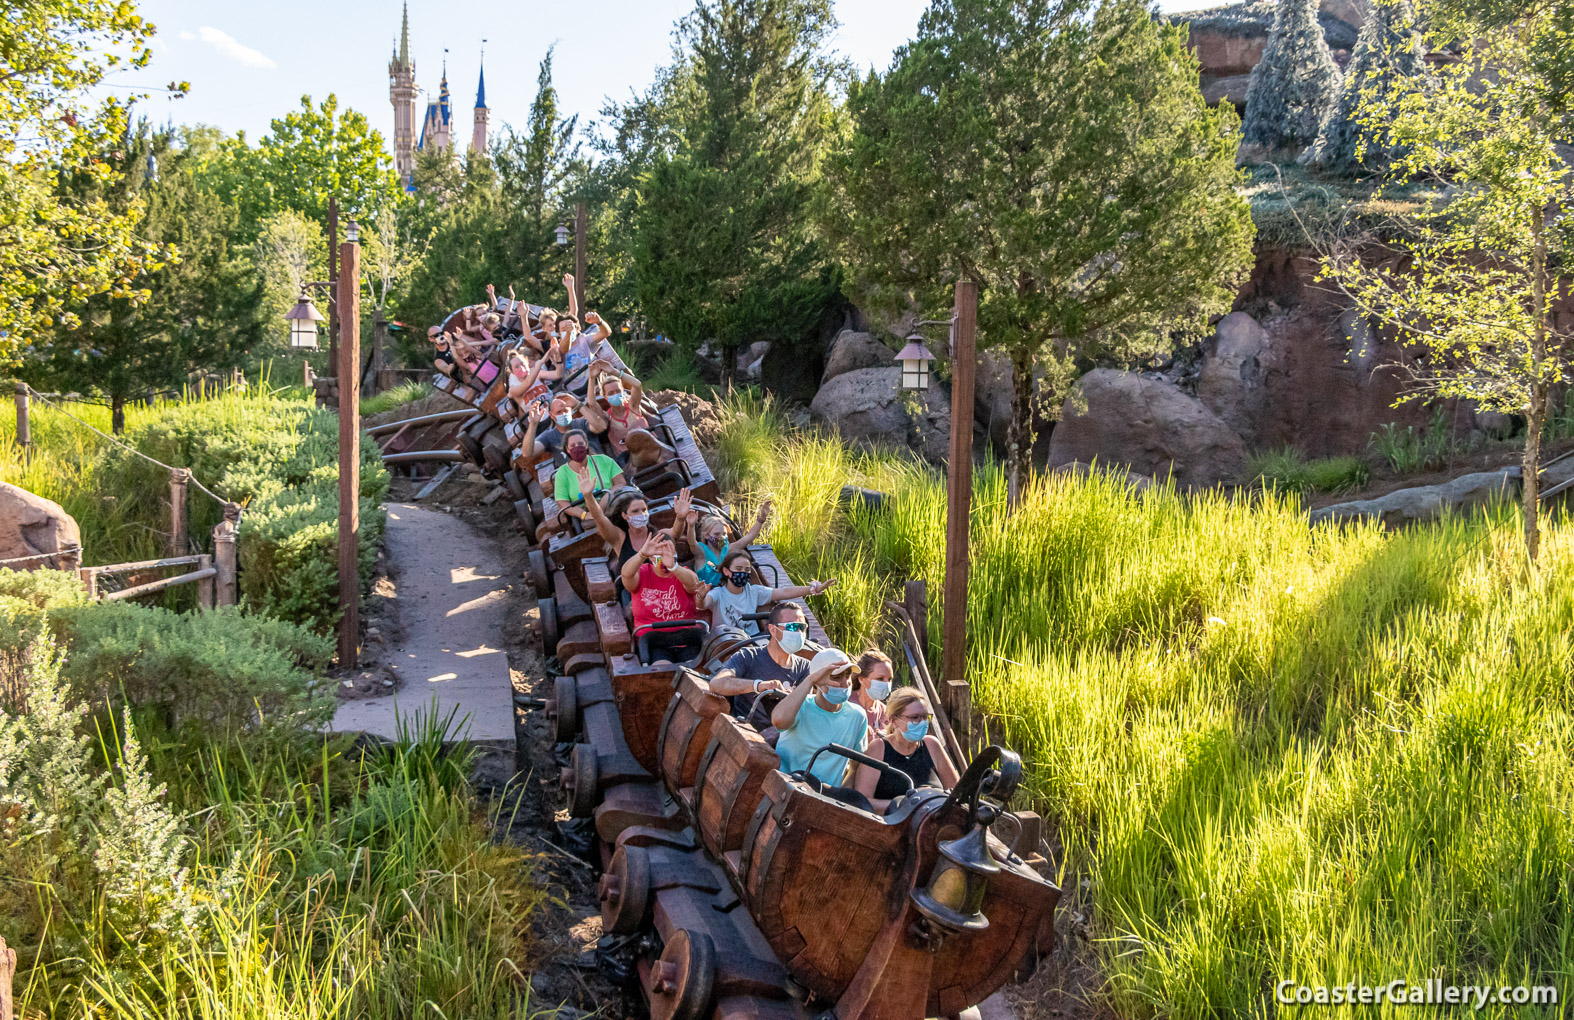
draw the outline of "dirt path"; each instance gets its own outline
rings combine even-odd
[[[339,731],[365,731],[388,739],[396,736],[399,716],[409,719],[434,710],[440,720],[453,711],[471,741],[512,745],[515,737],[509,664],[501,640],[508,581],[502,570],[503,556],[493,534],[454,516],[407,503],[387,506],[387,548],[402,628],[393,645],[382,657],[399,684],[392,695],[342,702],[335,715],[332,728]]]

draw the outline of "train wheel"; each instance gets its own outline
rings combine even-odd
[[[557,743],[566,743],[572,741],[578,730],[577,680],[571,676],[561,676],[556,678],[554,685],[554,696],[552,709],[555,720],[555,737]]]
[[[578,818],[590,817],[594,811],[597,801],[599,781],[599,765],[595,748],[589,744],[581,743],[575,745],[571,755],[569,767],[563,771],[562,782],[568,801],[568,807],[571,817]]]
[[[532,506],[528,501],[516,500],[513,505],[518,519],[523,529],[528,533],[534,532],[538,526]]]
[[[698,1020],[708,1014],[713,995],[716,956],[714,945],[709,935],[680,928],[667,942],[660,957],[650,971],[650,1020]]]
[[[461,431],[457,438],[458,445],[470,462],[479,467],[486,467],[486,459],[480,443],[467,431]]]
[[[544,598],[550,595],[552,591],[544,550],[538,548],[530,550],[527,556],[527,575],[530,580],[538,598]]]
[[[513,470],[507,470],[503,475],[504,482],[510,493],[516,501],[528,499],[528,494],[517,472]]]
[[[599,890],[600,907],[604,930],[614,934],[633,934],[643,926],[648,912],[651,880],[651,868],[648,849],[637,846],[623,846],[616,851],[609,869],[602,877]]]
[[[538,606],[540,614],[540,628],[543,645],[543,649],[549,654],[553,653],[561,636],[555,598],[545,598],[538,601]]]

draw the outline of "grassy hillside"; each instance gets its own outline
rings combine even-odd
[[[1555,523],[1536,573],[1524,569],[1515,519],[1507,510],[1389,535],[1372,527],[1309,530],[1295,497],[1181,496],[1167,489],[1136,496],[1111,479],[1038,478],[1015,513],[1007,513],[1002,473],[988,466],[975,473],[969,658],[975,705],[994,718],[998,737],[1025,755],[1031,797],[1059,833],[1073,896],[1088,898],[1110,1005],[1122,1016],[1270,1016],[1276,978],[1326,985],[1443,978],[1453,983],[1554,984],[1571,991],[1574,744],[1569,672],[1574,661],[1574,534]],[[899,578],[924,577],[936,594],[943,574],[944,483],[937,474],[903,459],[852,452],[837,441],[787,433],[769,406],[737,406],[738,422],[715,456],[740,493],[774,495],[778,510],[768,536],[795,577],[841,576],[843,585],[815,604],[835,638],[854,649],[874,634],[880,599],[897,595]],[[836,493],[848,481],[891,493],[885,512],[839,509]],[[938,653],[940,613],[931,612],[929,642]],[[1517,1015],[1489,1005],[1480,1015]]]

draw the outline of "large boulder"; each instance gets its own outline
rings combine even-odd
[[[1062,418],[1050,438],[1049,467],[1077,462],[1121,465],[1151,477],[1172,476],[1181,488],[1198,488],[1244,482],[1248,473],[1248,452],[1240,437],[1213,411],[1172,384],[1135,373],[1099,368],[1081,377],[1062,409]]]
[[[77,523],[59,504],[8,483],[0,482],[0,561],[37,557],[43,554],[63,554],[55,557],[32,559],[6,564],[10,569],[29,570],[41,567],[74,568],[80,564],[80,533]]]
[[[904,393],[900,388],[901,371],[899,366],[856,368],[831,378],[814,397],[811,408],[816,417],[833,425],[844,438],[867,443],[908,448],[935,462],[944,461],[949,449],[950,415],[948,399],[943,389],[933,385],[929,390]]]
[[[1518,466],[1492,471],[1467,474],[1441,484],[1400,489],[1373,499],[1335,504],[1310,512],[1311,524],[1372,519],[1391,529],[1436,518],[1445,512],[1459,512],[1514,496],[1520,486],[1521,470]]]
[[[1249,441],[1256,438],[1257,425],[1268,408],[1267,363],[1270,359],[1271,337],[1252,317],[1243,312],[1232,312],[1217,323],[1213,349],[1203,360],[1197,383],[1197,397],[1237,433]]]
[[[878,368],[889,368],[895,364],[895,352],[881,342],[871,333],[849,330],[841,331],[834,340],[826,360],[822,384],[837,376],[861,369]]]

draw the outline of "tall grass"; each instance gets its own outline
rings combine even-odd
[[[168,804],[180,818],[196,908],[185,921],[164,923],[161,937],[131,945],[117,937],[100,894],[54,877],[37,888],[44,915],[34,921],[41,940],[24,957],[17,983],[23,1018],[78,1016],[180,1020],[425,1016],[521,1018],[532,1014],[525,976],[532,964],[527,926],[544,893],[531,881],[532,860],[517,848],[491,840],[493,820],[479,811],[466,786],[469,758],[445,751],[445,732],[406,734],[388,750],[366,750],[342,740],[230,741],[191,731],[162,733],[155,718],[139,719],[152,775],[169,784]],[[44,863],[21,853],[6,866],[12,881],[40,878],[13,869]]]
[[[975,706],[992,720],[992,735],[1024,754],[1028,794],[1055,831],[1075,909],[1089,911],[1109,1004],[1119,1016],[1273,1017],[1272,982],[1281,977],[1325,985],[1443,978],[1452,983],[1553,984],[1574,993],[1574,825],[1574,694],[1574,535],[1554,524],[1536,570],[1525,567],[1510,507],[1390,534],[1374,526],[1309,529],[1295,494],[1184,495],[1163,487],[1136,495],[1113,477],[1039,476],[1014,511],[1007,511],[1003,474],[987,463],[974,472],[968,662]],[[921,576],[938,593],[944,566],[944,483],[938,473],[904,459],[851,451],[832,438],[779,435],[750,441],[752,491],[774,496],[780,510],[768,535],[794,577],[842,575],[844,584],[814,603],[835,640],[854,647],[874,635],[880,599],[898,596],[898,579]],[[835,493],[847,481],[888,492],[884,510],[838,507]],[[940,612],[929,613],[931,651],[942,645]],[[1511,1016],[1513,1007],[1489,1006],[1482,1015]]]

